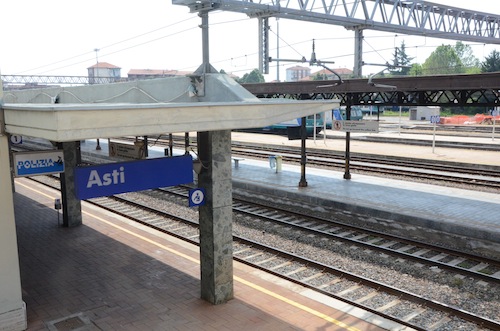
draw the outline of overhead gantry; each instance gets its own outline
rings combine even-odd
[[[500,44],[500,15],[471,10],[424,1],[390,0],[345,0],[313,1],[293,0],[289,1],[271,0],[172,0],[173,4],[189,6],[191,12],[218,10],[243,13],[253,18],[258,18],[259,24],[259,69],[267,75],[269,64],[269,44],[268,32],[269,28],[268,19],[272,17],[341,26],[355,31],[355,56],[354,71],[355,77],[361,77],[363,30],[367,29],[394,33],[490,44]]]

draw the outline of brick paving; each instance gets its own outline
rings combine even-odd
[[[184,243],[178,240],[131,223],[125,220],[84,204],[83,225],[75,228],[63,228],[58,226],[57,214],[52,205],[58,193],[22,179],[16,179],[15,207],[23,296],[27,306],[28,330],[209,330],[213,331],[232,330],[383,330],[374,325],[322,303],[311,299],[299,293],[299,287],[282,281],[273,281],[271,277],[247,266],[235,263],[235,298],[225,304],[214,306],[200,299],[198,248]],[[271,291],[272,295],[263,292],[260,287]]]

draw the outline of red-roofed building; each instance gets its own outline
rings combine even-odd
[[[119,81],[121,78],[121,68],[106,62],[99,62],[92,66],[87,68],[88,72],[89,82],[90,84],[101,83],[107,83]]]

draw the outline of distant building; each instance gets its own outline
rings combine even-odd
[[[87,68],[88,72],[89,82],[91,84],[106,83],[110,83],[120,81],[121,77],[121,68],[106,62],[99,62],[92,66]]]
[[[333,80],[338,79],[338,77],[330,71],[326,69],[323,69],[313,73],[308,77],[303,80],[312,80],[317,76],[321,76],[325,80]],[[332,70],[338,74],[342,79],[345,79],[352,78],[353,72],[352,70],[345,68],[332,68]]]
[[[156,78],[166,77],[185,76],[193,73],[191,72],[174,70],[152,69],[131,69],[128,73],[128,81],[135,80],[140,80]]]
[[[297,66],[293,66],[295,67],[287,68],[286,71],[286,81],[298,81],[310,76],[311,69],[307,67]]]
[[[316,72],[312,73],[310,68],[306,67],[299,66],[295,66],[290,68],[286,69],[286,81],[302,81],[313,80],[317,76],[321,76],[325,80],[334,80],[339,78],[329,70],[325,69],[322,69]],[[342,79],[352,78],[353,72],[352,70],[345,68],[336,68],[331,70],[335,71]]]
[[[409,111],[409,119],[412,120],[426,121],[430,120],[432,115],[433,116],[440,115],[441,107],[437,106],[418,106],[414,107],[411,107]]]

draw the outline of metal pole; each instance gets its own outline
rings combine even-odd
[[[98,76],[99,69],[98,54],[99,50],[100,49],[96,48],[94,50],[96,53],[96,65],[94,69],[94,79],[92,83],[95,84],[99,83],[99,78],[98,80],[99,74]]]
[[[402,117],[401,119],[402,115],[402,106],[399,106],[399,120],[398,131],[398,135],[402,134],[401,133],[401,121]]]
[[[313,138],[315,144],[316,142],[316,114],[314,114],[313,125]]]
[[[496,118],[499,114],[498,108],[491,112],[492,118],[493,116],[493,120],[492,137],[492,141],[496,140],[495,139],[495,132],[496,122]]]
[[[497,118],[493,117],[493,121],[492,136],[492,141],[496,140],[495,139],[495,133],[496,119]]]
[[[209,51],[209,36],[208,23],[209,25],[208,16],[208,11],[202,11],[199,15],[202,19],[202,26],[201,24],[202,32],[202,47],[203,61],[204,73],[210,73]]]
[[[98,56],[99,49],[97,48],[94,49],[94,50],[96,53],[96,66],[94,70],[94,83],[98,83],[99,71],[99,67]],[[101,150],[101,148],[99,139],[97,139],[96,151],[97,150]]]
[[[307,181],[306,180],[306,164],[307,160],[306,153],[306,141],[307,137],[306,124],[306,117],[302,117],[301,122],[301,131],[300,129],[301,135],[301,178],[299,183],[299,187],[307,187],[308,185]]]
[[[277,32],[277,61],[276,59],[277,67],[277,82],[280,82],[280,72],[279,51],[279,18],[276,18]],[[279,6],[279,2],[278,0],[278,4]]]
[[[190,145],[189,138],[189,132],[185,132],[185,153],[186,155],[190,153],[189,152],[188,149]]]
[[[346,132],[346,140],[345,161],[345,172],[343,178],[348,180],[351,179],[350,168],[350,132]],[[351,111],[351,102],[349,99],[349,102],[346,107],[346,120],[350,121],[351,115],[350,117]]]
[[[434,122],[433,127],[433,135],[432,148],[432,152],[433,154],[435,149],[435,145],[436,129],[436,122]]]
[[[169,136],[169,144],[170,156],[173,156],[173,134],[170,133]]]
[[[147,158],[148,156],[148,136],[144,136],[143,139],[144,137],[144,158]]]

